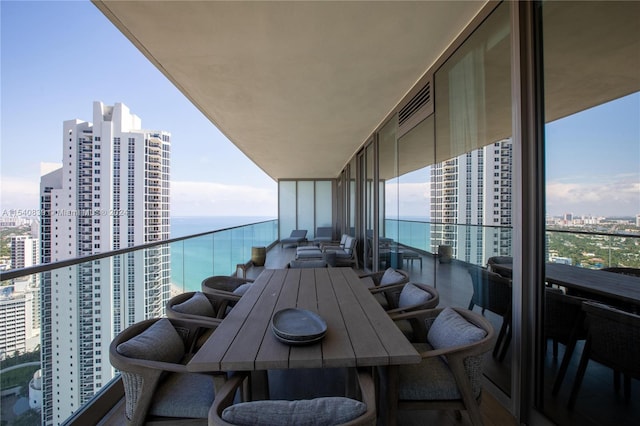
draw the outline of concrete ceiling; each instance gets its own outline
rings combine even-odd
[[[369,2],[324,2],[112,1],[92,0],[106,17],[244,153],[272,178],[332,178],[337,176],[351,156],[487,2],[481,1]]]
[[[377,127],[486,4],[482,1],[263,1],[150,1],[92,0],[105,16],[145,54],[233,143],[273,179],[334,178]],[[640,2],[544,2],[545,117],[549,122],[640,90],[640,39],[638,31]],[[484,134],[477,141],[481,145],[508,137],[512,134],[509,29],[485,25],[453,56],[459,56],[474,46],[473,39],[485,40],[484,30],[503,35],[485,54],[486,94],[484,109],[491,112]],[[440,120],[438,157],[417,155],[400,167],[404,172],[461,154],[449,144],[447,120]],[[447,110],[446,97],[440,100],[440,110]],[[497,20],[507,22],[508,16]]]

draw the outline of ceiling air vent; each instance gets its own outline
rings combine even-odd
[[[431,114],[433,113],[433,103],[431,87],[432,87],[431,80],[429,80],[399,111],[398,116],[398,124],[399,136],[407,132]]]

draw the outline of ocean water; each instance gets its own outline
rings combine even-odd
[[[226,229],[254,223],[273,220],[273,217],[177,217],[171,218],[171,238],[175,238],[190,235],[217,230],[225,230],[220,232],[170,244],[171,260],[171,284],[182,292],[199,290],[203,279],[213,275],[228,275],[234,273],[236,264],[246,261],[250,258],[252,246],[261,246],[269,244],[277,237],[276,228],[273,222],[269,222],[257,225],[232,229]]]
[[[200,290],[202,280],[213,275],[228,275],[234,273],[236,264],[250,259],[252,246],[265,246],[277,239],[277,230],[274,221],[248,227],[242,225],[274,220],[274,217],[236,217],[216,216],[212,217],[171,217],[171,239],[216,230],[226,230],[217,233],[170,244],[171,260],[171,282],[180,292]],[[387,236],[401,243],[428,251],[430,247],[430,224],[422,221],[402,219],[402,220],[386,220]]]
[[[425,218],[402,218],[398,220],[392,219],[385,219],[386,237],[392,238],[396,241],[400,243],[426,251],[430,251],[431,247],[431,225]]]

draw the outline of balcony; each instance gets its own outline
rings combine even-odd
[[[270,238],[259,240],[243,241],[250,228],[238,228],[232,231],[204,235],[161,244],[145,250],[154,250],[158,255],[167,247],[172,255],[172,282],[178,286],[173,291],[188,291],[205,276],[222,273],[233,274],[235,263],[239,263],[250,256],[250,247],[255,244],[270,246],[275,234],[275,226],[268,222],[264,226],[271,228]],[[386,230],[397,229],[398,235],[392,235],[400,248],[417,252],[422,260],[421,264],[406,261],[400,266],[408,271],[414,282],[431,282],[440,290],[442,306],[465,306],[471,296],[471,285],[466,269],[466,262],[455,260],[450,264],[440,264],[430,248],[437,244],[431,240],[429,228],[437,228],[436,224],[416,221],[402,221],[386,220]],[[83,424],[89,417],[93,423],[102,416],[121,418],[123,395],[120,381],[116,378],[110,382],[84,407],[69,420],[68,424]],[[509,390],[511,370],[510,350],[504,361],[498,362],[488,354],[485,360],[488,376],[485,384],[489,389],[493,386]],[[256,277],[263,268],[275,269],[285,267],[295,255],[295,248],[282,248],[275,244],[267,253],[265,267],[253,267],[248,270],[249,277]],[[486,418],[508,416],[488,392],[481,407]],[[607,242],[604,254],[598,253],[599,257],[606,257],[621,240],[631,240],[637,243],[637,237],[616,237],[599,235],[591,239],[595,244],[604,238]],[[613,402],[600,407],[603,416],[607,409],[624,410],[630,418],[640,419],[639,414],[633,406],[621,406]],[[613,391],[609,386],[596,385],[597,381],[589,380],[583,385],[588,388],[585,393],[598,392],[608,395]],[[456,424],[453,419],[429,412],[420,413],[421,418],[433,418],[436,424]],[[470,233],[481,236],[483,227],[456,225],[458,235]],[[559,235],[564,242],[568,238],[584,238],[589,236],[584,234],[568,233],[549,231],[552,242]],[[497,330],[500,326],[500,317],[487,311],[484,316],[491,321]],[[160,289],[147,293],[154,305],[160,303]],[[196,254],[197,259],[211,258],[212,262],[205,266],[201,263],[188,261]],[[548,375],[553,376],[558,366],[551,363],[544,368]],[[99,409],[104,406],[116,407],[114,411],[108,413]],[[570,368],[575,369],[580,355],[575,355]],[[595,372],[599,380],[611,380],[608,376]],[[282,391],[276,380],[272,395]],[[639,387],[635,381],[631,392],[640,392]],[[496,228],[499,233],[509,232],[509,228]],[[501,250],[509,250],[509,245],[501,244]],[[149,311],[155,315],[160,311],[155,308]],[[558,406],[561,415],[565,408]],[[455,243],[454,233],[450,243]],[[86,327],[87,334],[93,329]],[[565,243],[557,242],[554,246]],[[240,233],[243,239],[237,238]],[[465,416],[462,424],[466,424]],[[546,356],[551,357],[551,351]]]
[[[261,140],[257,141],[252,145],[248,144],[246,151],[250,157],[258,161],[264,161],[265,169],[269,172],[276,178],[283,177],[281,159],[287,157],[298,158],[302,156],[291,155],[291,149],[302,149],[298,152],[310,152],[310,148],[323,147],[325,152],[329,152],[333,153],[335,147],[347,146],[351,147],[350,153],[356,152],[356,149],[369,135],[359,133],[355,135],[343,126],[335,126],[334,116],[343,116],[340,114],[336,114],[336,108],[324,108],[333,120],[322,121],[326,118],[317,112],[322,108],[316,108],[308,109],[300,108],[300,104],[294,102],[288,103],[289,109],[282,109],[282,117],[278,117],[270,114],[276,110],[280,111],[280,109],[269,108],[269,110],[263,110],[264,114],[256,114],[257,118],[271,125],[270,128],[278,129],[283,129],[280,137],[275,137],[272,139],[283,142],[280,145],[274,146],[274,150],[279,149],[287,155],[273,155],[274,160],[268,161],[265,157],[262,150],[263,144]],[[421,11],[422,15],[416,14],[414,8],[418,5],[412,5],[411,15],[406,17],[416,16],[419,25],[410,32],[406,27],[397,28],[396,33],[399,36],[409,34],[413,40],[433,40],[436,42],[442,42],[442,46],[436,49],[436,55],[432,58],[427,55],[421,51],[425,48],[424,43],[418,43],[421,53],[406,56],[414,58],[424,64],[426,58],[426,63],[442,65],[445,61],[451,58],[437,58],[450,45],[449,51],[454,51],[465,52],[465,49],[457,49],[463,42],[454,38],[461,34],[464,38],[473,37],[478,34],[488,34],[489,31],[485,31],[485,28],[492,30],[490,17],[488,15],[489,11],[487,10],[474,21],[483,23],[482,25],[476,24],[482,28],[482,31],[477,31],[472,35],[470,35],[473,28],[460,32],[461,28],[453,26],[449,26],[446,30],[451,31],[454,35],[448,35],[443,33],[442,28],[437,33],[438,37],[429,37],[428,33],[424,34],[424,37],[417,37],[416,34],[420,34],[419,31],[433,27],[425,23],[427,19],[433,17],[438,23],[442,22],[447,26],[447,15],[442,11],[436,14],[431,15]],[[422,255],[422,260],[427,260],[424,263],[428,265],[425,269],[426,273],[418,275],[417,271],[413,272],[418,268],[406,266],[412,270],[412,278],[437,285],[444,291],[450,291],[449,299],[443,298],[443,300],[453,301],[457,293],[465,294],[464,286],[469,284],[465,279],[464,270],[454,268],[461,265],[457,262],[453,262],[449,269],[436,263],[433,257],[427,249],[441,242],[432,240],[424,243],[424,254],[419,250],[420,244],[410,240],[405,236],[398,235],[395,240],[404,245],[409,249],[413,249]],[[609,74],[615,75],[617,80],[623,81],[625,79],[617,77],[619,73],[624,73],[624,70],[628,70],[637,69],[637,67],[628,67],[622,66],[614,61],[609,60],[609,52],[622,52],[624,57],[625,49],[633,49],[638,46],[635,43],[636,38],[632,35],[627,34],[623,31],[619,31],[622,36],[618,41],[612,45],[616,47],[615,49],[602,49],[600,54],[596,55],[589,55],[584,52],[581,54],[579,49],[575,50],[576,55],[572,55],[571,59],[574,67],[580,69],[580,58],[586,59],[590,65],[588,69],[603,70],[607,70]],[[159,47],[166,48],[166,43],[162,43],[163,30],[160,26],[154,25],[145,25],[126,27],[127,19],[119,19],[119,13],[118,8],[126,8],[126,2],[113,2],[114,6],[101,6],[105,9],[109,8],[109,16],[122,27],[119,28],[126,30],[126,34],[134,39],[139,43],[145,43],[139,40],[150,40],[142,46],[148,53],[154,49],[158,49]],[[242,75],[242,77],[237,77],[240,81],[237,83],[227,81],[229,80],[212,79],[209,74],[203,74],[198,72],[196,76],[183,72],[188,64],[179,59],[175,63],[179,64],[177,68],[180,72],[172,74],[171,68],[172,64],[168,55],[166,61],[162,60],[159,66],[162,66],[164,71],[175,78],[175,81],[181,81],[188,84],[182,84],[182,87],[193,87],[208,88],[216,84],[215,82],[224,81],[224,88],[231,87],[235,87],[240,91],[244,86],[248,90],[253,90],[253,87],[249,87],[245,84],[247,80],[255,81],[251,77],[247,78],[246,74],[240,72],[238,76]],[[516,363],[512,365],[516,365],[521,371],[515,371],[514,374],[518,376],[517,378],[522,379],[517,383],[523,383],[524,395],[519,395],[516,389],[516,397],[515,401],[511,401],[516,411],[525,413],[525,418],[527,413],[532,411],[536,408],[527,403],[521,406],[523,399],[518,398],[521,396],[526,396],[529,394],[534,394],[539,397],[541,395],[534,388],[534,383],[531,382],[527,383],[526,378],[530,376],[526,370],[535,371],[535,376],[539,377],[548,370],[540,371],[536,370],[539,364],[529,363],[522,365]],[[351,85],[353,81],[358,81],[362,83],[363,92],[379,95],[379,83],[375,80],[379,80],[379,75],[374,79],[374,84],[368,84],[369,73],[362,73],[355,66],[351,68],[356,73],[354,78],[344,78],[345,74],[341,78],[331,79],[325,79],[332,89],[332,93],[338,94],[342,93],[346,94],[349,98],[358,99],[362,98],[353,95],[353,90],[340,90],[340,85],[348,81]],[[502,45],[510,40],[525,39],[530,34],[523,34],[523,28],[531,28],[527,25],[509,25],[509,19],[502,22],[507,25],[499,25],[499,32],[494,34],[501,36],[499,38],[491,36],[490,40],[502,41]],[[295,126],[288,126],[283,123],[297,123],[290,118],[296,116],[290,112],[308,111],[314,114],[313,121],[316,125],[317,129],[312,129],[307,126],[300,126],[304,132],[296,134],[296,130]],[[566,91],[558,91],[558,98],[563,100],[562,104],[568,107],[561,113],[566,114],[571,112],[568,108],[574,108],[574,110],[580,110],[594,105],[591,103],[587,104],[586,102],[580,104],[568,105],[578,100],[583,101],[583,96],[574,96]],[[451,238],[447,238],[448,242],[456,242],[456,235],[462,236],[471,235],[480,235],[484,231],[480,228],[460,227],[449,220],[452,229],[447,229],[448,234]],[[255,135],[255,130],[247,125],[247,120],[243,119],[242,114],[235,114],[239,118],[236,124],[231,123],[229,129],[237,131],[236,135],[245,135],[244,140],[249,140],[252,138],[246,136]],[[458,248],[458,254],[468,247],[469,251],[464,255],[477,260],[481,256],[476,253],[471,253],[472,250],[477,250],[478,253],[482,254],[482,244],[486,242],[479,238],[476,245],[476,241],[470,241],[474,244],[469,244],[469,240],[464,241]],[[381,53],[381,49],[390,44],[387,43],[389,35],[384,33],[384,42],[366,37],[366,46],[362,46],[363,49],[368,46],[372,46],[375,50],[373,58],[390,57],[390,55]],[[349,161],[348,154],[341,156],[337,156],[337,166],[332,168],[330,162],[327,157],[320,157],[313,162],[319,166],[326,166],[325,170],[335,170],[345,164]],[[243,113],[246,109],[245,102],[228,103],[224,106],[230,118],[234,116],[234,111]],[[369,122],[364,126],[358,126],[358,122],[353,122],[353,128],[362,128],[373,129],[380,123],[387,119],[378,113],[373,118],[369,118]],[[287,165],[286,170],[287,176],[299,176],[309,178],[313,176],[305,176],[305,173],[308,173],[307,169],[310,170],[307,163],[299,165],[300,169],[292,171],[291,166]],[[518,72],[520,66],[524,66],[531,69],[520,70],[522,77],[526,77],[534,67],[528,67],[522,64],[521,57],[510,57],[511,61],[507,61],[507,68],[511,64],[521,64],[512,71]],[[207,104],[208,99],[202,99],[202,102],[195,102],[205,111],[216,111],[219,106],[215,104],[216,100],[220,97],[210,96],[211,101],[211,105]],[[559,32],[568,37],[574,34],[580,34],[584,37],[588,34],[597,34],[599,38],[601,34],[618,33],[610,31],[571,31]],[[571,18],[567,22],[572,29],[575,22],[591,22],[587,19],[575,19],[576,15],[582,17],[581,13],[583,9],[588,9],[581,4],[577,13],[566,13]],[[402,94],[398,93],[398,96],[392,98],[389,105],[384,105],[382,109],[384,114],[387,111],[394,111],[394,104],[405,92],[409,84],[398,84],[403,87]],[[609,22],[613,22],[617,25],[625,20],[621,19],[603,19],[610,15],[603,13],[598,13],[593,15],[598,19],[595,23],[600,22],[604,23]],[[148,28],[146,29],[158,28],[160,35],[149,34],[149,37],[136,37],[135,31],[144,31],[139,28]],[[515,9],[505,15],[511,17],[512,24],[522,24],[525,19],[523,16],[512,12],[523,12]],[[526,223],[520,223],[516,220],[519,233],[523,229],[532,229],[535,224],[535,220],[541,218],[535,217],[529,223],[527,218],[523,221]],[[524,342],[533,337],[531,332],[523,328],[516,330],[516,340],[521,341],[518,337],[522,337]],[[461,11],[454,11],[457,13],[452,13],[458,20],[465,23],[472,22],[472,17],[475,16],[475,11],[467,16],[459,13]],[[286,75],[278,73],[277,69],[270,73],[265,73],[264,68],[258,67],[254,67],[263,75],[276,76],[280,76],[285,78],[280,78],[279,82],[287,82]],[[513,93],[512,104],[519,107],[523,105],[516,105],[516,102],[520,102],[520,97],[524,96],[524,100],[534,102],[542,99],[527,99],[523,93]],[[485,81],[483,73],[482,80],[492,84],[496,83],[492,70],[497,68],[488,67]],[[506,113],[506,117],[513,117],[515,128],[522,124],[520,121],[527,121],[518,116],[518,111],[514,110],[514,114]],[[374,72],[377,70],[387,74],[388,79],[399,73],[390,73],[384,66],[370,68],[371,74],[375,76]],[[569,26],[562,26],[562,19],[563,15],[561,10],[550,13],[548,17],[555,18],[561,18],[556,21],[560,23],[559,28],[569,28]],[[545,81],[552,84],[557,83],[556,88],[565,86],[570,87],[565,80],[555,81],[550,74]],[[539,243],[537,239],[534,241],[528,241],[525,237],[525,241],[517,242],[523,246],[515,247],[516,252],[520,253],[522,248],[526,250],[529,244]],[[343,58],[332,58],[335,60],[331,62],[332,56],[321,56],[326,59],[325,63],[331,66],[331,64],[344,64]],[[327,133],[323,133],[324,129],[334,129],[341,128],[341,135],[331,137],[327,137]],[[507,53],[504,55],[500,55],[498,50],[495,50],[496,54],[490,56],[501,57],[505,59],[509,59],[510,52],[520,51],[520,49],[506,49],[502,51]],[[625,421],[632,420],[637,420],[633,412],[629,414],[625,410],[625,406],[617,411],[627,415],[621,420]],[[200,33],[205,34],[204,29],[199,29],[194,26],[188,29],[192,32],[185,31],[184,36],[194,35]],[[225,28],[221,25],[211,25],[211,22],[206,21],[205,26],[206,34],[210,31],[214,31],[220,28]],[[520,6],[518,2],[497,2],[495,4],[502,3],[498,8],[512,7],[516,8]],[[303,86],[301,81],[291,78],[291,87],[314,87],[316,86],[306,84]],[[423,75],[424,70],[424,66],[417,66],[417,73],[413,78],[408,80],[412,83],[417,80],[420,75]],[[266,48],[264,49],[254,49],[255,52],[263,52],[269,59],[273,59],[273,52]],[[519,169],[517,182],[523,182],[534,181],[528,176],[523,176]],[[606,87],[608,82],[606,73],[603,73],[602,78],[597,78],[597,82],[604,83],[596,86]],[[606,37],[598,40],[598,43],[584,43],[590,46],[600,46],[609,41]],[[509,75],[509,69],[504,69],[503,71],[498,73],[506,83],[507,87],[515,87],[513,84],[510,86],[504,78],[505,75]],[[492,108],[487,112],[488,118],[494,119],[494,111],[507,111],[507,108],[503,109],[496,109]],[[357,220],[361,220],[362,216],[358,215],[363,208],[355,202],[354,209],[356,214]],[[419,238],[420,234],[420,224],[411,224],[417,230],[412,233],[412,237]],[[506,28],[511,28],[519,32],[510,37],[502,30]],[[336,96],[327,97],[333,106],[344,105],[340,102],[336,102]],[[400,53],[397,46],[408,46],[408,44],[402,43],[395,43],[393,46],[393,53]],[[354,19],[347,23],[350,28],[357,29],[358,20]],[[318,99],[318,102],[322,102],[325,97],[322,96],[305,96],[304,99]],[[380,105],[380,98],[385,97],[390,98],[387,96],[379,96],[375,103],[370,101],[365,102],[370,105]],[[582,423],[582,415],[578,418],[574,417],[569,417],[568,421]],[[575,94],[590,93],[583,88],[588,86],[583,84]],[[526,312],[530,312],[530,309],[534,308],[536,303],[534,298],[531,305],[524,306]],[[502,371],[499,365],[492,365],[495,369],[496,377],[500,377],[498,373]],[[614,248],[609,249],[610,258],[615,258],[617,253]],[[409,25],[410,19],[396,19],[404,25]],[[554,111],[549,110],[547,116],[551,120],[558,118],[553,115]],[[362,120],[361,114],[353,114],[352,120]],[[294,72],[296,76],[303,75],[287,65],[286,69]],[[504,244],[504,252],[501,247],[501,254],[508,254],[508,244]],[[464,4],[472,5],[473,2],[462,3],[450,2],[457,7]],[[141,16],[138,10],[133,10],[129,16]],[[235,49],[234,45],[230,45],[230,52],[238,52],[243,49]],[[239,14],[242,18],[243,23],[247,22],[246,20],[251,18],[243,14]],[[261,87],[281,87],[277,84],[265,84]],[[615,243],[623,243],[619,240],[615,240],[612,244],[607,244],[607,247],[615,247]],[[447,93],[445,85],[441,91],[439,86],[436,93]],[[273,46],[280,46],[276,43],[271,43],[272,39],[266,38],[266,42]],[[399,64],[395,61],[386,61],[384,65],[393,64],[403,65],[405,64]],[[497,93],[489,84],[487,93]],[[320,174],[324,176],[334,176],[336,173],[329,173],[325,172]],[[375,204],[373,217],[375,218],[378,207],[377,203],[373,202]],[[332,26],[327,26],[332,33],[339,34]],[[591,404],[597,405],[597,409],[600,410],[602,400],[598,398],[598,404]],[[544,43],[548,46],[559,46],[562,44],[554,43]],[[608,419],[612,419],[615,417],[611,416],[600,422],[594,421],[597,423],[606,423]],[[224,16],[224,19],[228,19],[226,14],[212,14],[212,16]],[[621,89],[617,94],[611,94],[610,99],[625,91]],[[189,43],[177,43],[176,46],[181,46],[190,45]],[[549,6],[549,10],[557,5],[552,5],[553,1],[544,7]],[[598,25],[590,25],[585,28],[598,28]],[[511,168],[504,168],[506,174],[511,172]],[[184,58],[183,52],[179,52],[178,58]],[[625,64],[627,63],[627,59],[636,56],[626,55]],[[235,98],[241,101],[245,99],[241,95]],[[454,160],[446,163],[454,165],[458,163]],[[378,165],[374,165],[374,176],[378,169]],[[368,13],[353,15],[354,16],[368,16]],[[523,213],[518,211],[513,215],[517,217]],[[219,37],[220,40],[231,40],[227,37]],[[442,424],[444,421],[433,421],[434,424]],[[360,40],[364,38],[352,37],[351,40]],[[374,145],[374,159],[376,156],[375,154],[378,147]],[[157,58],[163,55],[153,55],[151,52],[150,56]],[[268,93],[262,93],[266,99],[269,99]],[[549,105],[553,105],[553,99],[548,99]],[[633,83],[633,90],[637,90],[637,84]],[[274,253],[272,250],[267,258],[271,258]],[[545,236],[540,234],[535,236],[541,239]],[[199,62],[196,70],[202,70]],[[197,75],[203,76],[201,81],[197,79]],[[200,93],[204,94],[209,92],[201,89]],[[402,8],[398,7],[397,12],[401,14]],[[170,19],[174,16],[172,14],[165,15]],[[634,28],[632,34],[637,34],[637,29]],[[517,144],[519,135],[514,135]],[[458,292],[459,288],[456,285],[462,286],[462,291]],[[195,55],[200,62],[202,56]],[[320,84],[319,89],[321,95],[323,89]],[[515,20],[518,16],[522,20],[517,22]],[[273,19],[273,22],[280,22],[280,19]],[[244,39],[238,38],[238,42],[244,42]],[[317,58],[317,51],[311,53]],[[455,195],[455,190],[447,194]],[[501,421],[495,421],[494,424],[501,424]],[[196,89],[191,95],[199,93]],[[552,35],[553,31],[549,31],[547,35]],[[95,423],[95,421],[88,421],[84,423]],[[585,76],[585,81],[588,81],[589,76]],[[378,135],[374,134],[374,141],[375,141]],[[359,108],[352,108],[353,111],[357,111]],[[544,265],[533,265],[541,268]],[[342,224],[343,228],[350,225]],[[262,28],[262,26],[253,26],[256,28]],[[632,82],[635,82],[635,79],[628,79]],[[531,285],[531,282],[524,282],[528,285]],[[356,175],[354,169],[352,177]],[[528,320],[530,318],[517,318],[522,319]],[[264,63],[272,63],[272,61],[267,61]],[[579,48],[579,43],[574,44]],[[348,104],[353,107],[358,105]],[[434,30],[436,32],[436,26],[433,26]],[[259,37],[253,40],[261,40]],[[603,95],[609,95],[609,93],[603,93]],[[566,102],[567,98],[572,102]],[[535,123],[540,127],[541,123]],[[241,140],[241,136],[238,136],[238,140]],[[480,262],[484,262],[485,259],[481,259]],[[511,383],[508,379],[505,383]],[[496,49],[501,48],[498,44]],[[353,60],[357,59],[354,54]],[[208,37],[211,39],[215,39],[215,37]],[[473,43],[474,46],[481,45]],[[273,104],[269,102],[268,105],[270,106]],[[634,252],[637,253],[637,246]],[[588,261],[597,262],[591,259]],[[187,19],[184,24],[188,24]],[[260,63],[257,59],[255,63]],[[428,150],[427,145],[424,150]],[[348,201],[343,204],[348,205]],[[598,255],[598,259],[603,256]],[[428,266],[433,266],[430,270]],[[462,302],[466,302],[461,297]],[[619,402],[614,399],[614,403]],[[166,8],[171,12],[172,9]],[[322,81],[320,78],[315,80]],[[503,148],[506,144],[502,143]],[[529,189],[538,190],[530,187]],[[517,334],[522,332],[524,335]],[[551,364],[550,368],[555,367]],[[125,18],[128,15],[124,13]],[[155,16],[151,19],[157,19]],[[200,45],[194,43],[191,45]],[[570,76],[571,72],[566,74]],[[562,405],[561,402],[556,405]],[[287,64],[284,60],[282,63]],[[208,252],[203,255],[207,256]],[[261,16],[259,13],[255,15]],[[369,24],[368,28],[372,28]],[[315,34],[317,32],[309,32]],[[329,54],[333,52],[325,52]],[[574,62],[577,58],[578,62]],[[261,94],[257,92],[253,94]],[[436,114],[441,116],[444,114]],[[524,235],[528,237],[532,235]],[[460,254],[461,258],[464,254]],[[535,321],[539,321],[538,317]],[[286,40],[286,37],[281,38]],[[498,118],[505,118],[503,117],[495,117]],[[524,302],[529,304],[529,301]],[[637,390],[633,389],[634,393]],[[372,33],[371,36],[376,35]],[[492,41],[491,45],[494,46]],[[152,16],[151,14],[146,16]],[[251,27],[249,24],[247,27]],[[587,69],[585,66],[583,69]],[[525,85],[521,85],[523,88]],[[507,107],[510,105],[504,105]],[[344,212],[338,212],[341,214]],[[409,62],[408,58],[406,61]],[[346,74],[347,77],[350,75]],[[299,44],[304,45],[304,43]]]

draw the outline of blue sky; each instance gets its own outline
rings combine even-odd
[[[88,1],[59,1],[17,2],[1,0],[0,4],[1,30],[0,210],[37,207],[40,163],[59,163],[61,159],[61,130],[63,121],[73,119],[92,120],[92,102],[101,101],[108,105],[121,101],[142,119],[142,128],[164,130],[172,132],[172,215],[177,216],[260,216],[275,217],[277,213],[277,184],[249,160],[231,143]],[[552,214],[634,215],[640,213],[640,93],[628,96],[547,125],[547,213]]]
[[[586,110],[548,124],[545,129],[546,145],[546,186],[547,214],[558,216],[567,213],[612,216],[634,216],[640,213],[640,93],[636,93]]]
[[[277,217],[277,185],[218,131],[89,1],[60,1],[16,2],[3,0],[0,4],[1,22],[1,84],[0,209],[37,208],[41,162],[60,163],[62,154],[62,124],[64,120],[77,119],[92,121],[93,101],[101,101],[107,105],[122,102],[141,119],[143,128],[169,131],[172,135],[172,216],[239,215]]]

